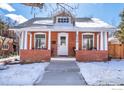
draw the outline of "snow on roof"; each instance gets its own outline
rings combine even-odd
[[[41,27],[41,26],[46,28],[50,28],[48,27],[53,28],[51,27],[55,28],[58,27],[56,28],[60,27],[64,28],[62,27],[70,28],[68,27],[74,28],[72,27],[81,28],[82,31],[83,29],[86,30],[90,29],[93,30],[97,30],[95,29],[101,30],[98,28],[113,29],[115,30],[115,26],[114,28],[113,26],[108,24],[103,21],[99,20],[101,19],[95,18],[76,18],[75,21],[75,25],[71,24],[71,26],[69,22],[68,24],[64,23],[63,24],[61,23],[55,23],[54,25],[53,20],[52,18],[35,18],[31,19],[19,25],[14,27],[14,28],[18,28],[19,30],[19,28],[32,27]]]
[[[77,27],[100,27],[111,28],[115,28],[113,26],[108,24],[103,21],[99,20],[101,19],[95,18],[91,18],[92,21],[84,22],[77,22],[75,23]]]
[[[102,27],[109,28],[113,28],[113,26],[108,24],[103,21],[99,20],[101,19],[95,18],[91,18],[91,20],[89,21],[76,21],[75,24],[76,27],[84,27],[82,28],[87,27],[85,28],[90,27]],[[34,21],[33,24],[38,24],[51,25],[53,24],[53,20],[36,20],[38,21]],[[60,24],[55,24],[55,26],[70,26],[70,25],[63,23],[65,24],[58,23]]]
[[[39,21],[34,21],[33,24],[53,24],[53,20],[37,20]]]

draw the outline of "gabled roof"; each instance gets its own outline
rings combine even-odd
[[[69,12],[71,11],[61,10],[59,11],[55,11],[57,12],[53,14],[53,17],[61,15],[66,16],[70,16],[74,18],[75,16],[71,13]]]
[[[52,20],[52,18],[42,18],[36,17],[38,18],[34,18],[30,19],[27,21],[18,25],[18,26],[13,27],[16,28],[21,28],[33,26],[41,26],[43,24],[32,24],[35,22],[40,20],[44,20],[44,21],[48,20]]]
[[[92,28],[90,29],[95,28],[116,28],[114,27],[113,26],[108,24],[101,20],[97,18],[91,18],[85,17],[83,18],[76,18],[75,21],[75,26],[73,27],[84,28],[82,29],[88,28]],[[34,18],[30,19],[27,21],[21,24],[18,24],[20,25],[13,27],[16,29],[18,29],[28,27],[43,27],[41,26],[50,27],[54,27],[59,25],[55,25],[53,22],[53,20],[54,19],[50,18],[45,17],[47,18],[42,18],[38,17],[40,18]],[[61,24],[60,27],[62,26]],[[65,26],[64,24],[63,26]],[[68,26],[67,24],[66,26]]]
[[[97,18],[89,18],[88,20],[88,18],[84,20],[79,19],[81,20],[79,21],[78,21],[75,23],[77,27],[82,27],[85,28],[83,27],[88,28],[115,28],[113,26],[107,23],[106,23],[103,21]]]

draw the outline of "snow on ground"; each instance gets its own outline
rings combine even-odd
[[[103,62],[91,62],[87,63],[81,62],[82,63],[78,62],[77,63],[77,64],[80,68],[80,72],[81,72],[85,79],[89,86],[90,85],[124,85],[124,60],[111,60],[113,61]]]
[[[20,57],[18,56],[14,56],[12,57],[4,58],[0,59],[0,63],[1,62],[5,61],[10,60],[14,61],[14,59],[20,59]]]
[[[20,65],[22,64],[11,65],[7,65],[9,68],[5,70],[0,70],[0,85],[31,85],[36,81],[39,76],[42,77],[44,73],[44,69],[49,63],[47,62],[45,63],[38,63],[26,64]]]

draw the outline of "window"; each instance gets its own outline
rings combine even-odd
[[[8,44],[4,44],[2,47],[2,50],[8,50],[9,49],[9,45]]]
[[[61,36],[60,39],[61,39],[61,43],[59,43],[63,46],[64,45],[65,47],[66,43],[66,37],[65,36]]]
[[[90,50],[94,49],[94,35],[92,34],[83,34],[82,42],[83,46],[82,44],[83,48],[83,49]]]
[[[37,49],[41,49],[46,48],[46,35],[44,34],[35,34],[35,48]]]
[[[69,17],[58,17],[58,23],[69,23]]]

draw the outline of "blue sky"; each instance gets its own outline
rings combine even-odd
[[[99,4],[95,3],[97,4],[79,4],[79,5],[78,9],[74,11],[75,16],[78,17],[94,17],[99,18],[104,21],[115,26],[118,26],[120,21],[120,17],[119,16],[120,12],[124,9],[124,4],[120,3],[113,4],[111,3]],[[12,14],[21,15],[21,17],[23,17],[27,19],[29,19],[33,17],[33,15],[31,13],[31,7],[26,6],[21,4],[15,3],[17,4],[11,4],[10,6],[14,9],[13,11],[9,11],[6,9],[1,8],[0,10],[0,14],[4,15],[4,16],[8,14]],[[41,12],[38,10],[36,11],[37,15],[35,16],[42,17],[46,17],[50,16],[51,11],[50,13],[51,8],[50,4],[46,4],[47,8],[44,8]],[[54,7],[54,3],[52,6]]]

